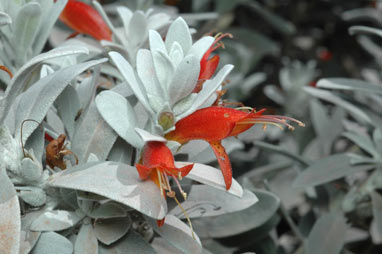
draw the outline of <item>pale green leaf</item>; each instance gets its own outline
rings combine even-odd
[[[297,188],[307,187],[311,187],[329,182],[358,172],[371,169],[375,167],[374,165],[358,165],[352,166],[350,162],[352,157],[348,155],[344,154],[337,154],[322,159],[317,161],[313,164],[300,173],[295,180],[293,186]]]
[[[72,254],[73,252],[73,245],[68,239],[61,235],[57,233],[53,232],[45,232],[43,233],[42,233],[37,243],[33,249],[31,253],[32,254]]]
[[[192,220],[195,230],[201,238],[207,237],[220,238],[240,234],[259,227],[266,224],[275,214],[280,204],[280,199],[272,193],[266,191],[254,189],[253,191],[260,201],[245,210],[214,217],[210,217],[195,219]]]
[[[147,215],[156,219],[162,219],[165,215],[167,211],[167,206],[164,197],[162,197],[159,189],[153,181],[140,181],[136,168],[128,165],[112,162],[103,162],[101,163],[90,163],[77,166],[52,176],[48,183],[49,186],[80,190],[94,193],[106,197],[123,204],[131,207]]]
[[[132,224],[132,222],[129,216],[125,217],[105,219],[97,219],[95,222],[94,227],[94,231],[95,235],[99,241],[100,241],[104,244],[109,245],[115,242],[121,238],[127,233],[130,228]]]
[[[334,89],[343,90],[363,91],[364,92],[382,94],[382,86],[380,85],[376,85],[360,80],[344,78],[327,78],[325,79],[320,79],[317,83],[317,87],[322,88]]]
[[[330,213],[324,215],[316,221],[308,237],[306,253],[313,254],[323,254],[321,253],[329,254],[336,254],[340,252],[344,243],[345,237],[345,231],[347,230],[347,226],[344,218],[341,214],[335,213]]]
[[[74,254],[98,254],[98,241],[97,239],[90,220],[88,220],[83,223],[77,236],[74,248]]]

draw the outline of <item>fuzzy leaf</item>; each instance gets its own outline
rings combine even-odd
[[[82,54],[87,54],[89,53],[88,49],[83,47],[77,46],[69,46],[67,47],[59,47],[45,53],[38,55],[30,60],[17,71],[7,88],[5,92],[4,100],[0,101],[0,123],[2,123],[11,105],[19,94],[22,92],[25,86],[31,75],[38,67],[42,62],[59,57],[71,55]]]
[[[14,24],[13,43],[14,48],[16,55],[16,61],[20,66],[27,60],[26,55],[28,51],[31,47],[31,45],[38,31],[37,29],[39,26],[41,18],[41,8],[39,2],[29,2],[22,6],[17,16]]]
[[[30,229],[33,231],[58,231],[62,230],[67,229],[77,224],[82,217],[78,216],[75,212],[72,212],[63,210],[59,210],[49,211],[50,210],[46,211],[37,218],[34,221],[31,225]]]
[[[20,245],[20,214],[19,201],[12,183],[9,179],[4,170],[0,170],[0,230],[0,253],[18,254]]]
[[[98,241],[90,221],[89,219],[88,223],[83,223],[77,236],[74,248],[74,253],[77,254],[98,254]]]
[[[166,143],[167,141],[164,137],[157,135],[152,134],[144,130],[139,128],[135,128],[135,130],[141,138],[145,143],[153,141],[161,142]]]
[[[188,110],[184,113],[177,117],[177,121],[183,118],[192,113],[204,104],[214,93],[232,70],[234,66],[232,65],[225,65],[216,75],[212,80],[208,80],[204,83],[203,88],[198,94],[195,101],[190,109]]]
[[[151,181],[140,181],[136,168],[128,165],[111,162],[104,162],[102,163],[90,163],[77,166],[60,173],[53,175],[48,182],[48,186],[73,189],[91,192],[108,198],[131,207],[147,215],[156,219],[162,219],[165,215],[167,208],[165,199],[161,196],[159,188]]]
[[[103,160],[106,159],[114,143],[117,138],[117,134],[113,130],[104,120],[98,111],[94,102],[89,105],[89,107],[87,111],[82,118],[82,121],[78,125],[74,134],[72,141],[72,150],[78,157],[80,162],[84,162],[88,160],[89,155],[92,153],[96,155],[99,160]]]
[[[317,161],[313,164],[300,173],[295,180],[293,184],[294,188],[310,187],[326,183],[360,171],[367,170],[371,169],[375,167],[374,165],[359,165],[353,166],[350,164],[351,156],[344,154],[337,154],[322,159]]]
[[[131,44],[129,46],[135,47],[139,47],[145,40],[147,37],[147,23],[146,18],[143,12],[141,11],[137,11],[133,13],[133,15],[130,20],[128,28],[129,34],[127,35]]]
[[[192,40],[190,32],[187,24],[184,20],[183,18],[179,17],[171,24],[168,30],[166,37],[165,44],[168,52],[170,52],[170,50],[174,42],[178,42],[181,46],[183,51],[185,54],[188,52],[192,45]]]
[[[371,139],[368,135],[363,135],[357,134],[353,132],[346,132],[342,134],[342,135],[350,140],[356,144],[361,148],[367,152],[375,158],[376,158],[380,157],[379,153],[377,152]]]
[[[0,26],[5,26],[3,25],[11,24],[12,22],[11,18],[7,13],[0,11]]]
[[[51,31],[59,16],[66,5],[68,1],[69,0],[58,0],[49,6],[46,6],[46,3],[43,4],[43,14],[37,35],[35,40],[33,44],[33,51],[34,55],[35,55],[39,54],[42,50],[48,38],[51,33]],[[46,0],[46,2],[48,2],[52,3],[52,1]]]
[[[133,163],[133,152],[134,148],[129,144],[122,139],[118,138],[111,149],[107,160],[110,161],[120,162],[125,164],[132,165]]]
[[[127,215],[127,213],[125,209],[118,204],[113,202],[107,202],[109,203],[102,204],[97,208],[92,211],[89,215],[89,217],[97,219],[106,219],[111,218],[126,217]]]
[[[150,30],[149,33],[149,39],[150,49],[152,52],[159,51],[166,54],[164,55],[167,55],[167,50],[165,45],[160,34],[156,31],[154,30]]]
[[[135,95],[138,99],[141,102],[148,112],[153,113],[153,111],[152,111],[146,95],[146,92],[135,75],[135,73],[131,65],[126,60],[123,56],[116,52],[110,52],[109,55],[115,64],[130,87],[133,91]]]
[[[30,205],[35,207],[39,207],[45,204],[47,199],[46,194],[44,190],[38,187],[34,187],[30,186],[28,187],[24,187],[25,189],[20,190],[19,195],[19,196],[22,200]]]
[[[144,240],[139,234],[131,230],[124,237],[117,242],[109,246],[100,245],[99,248],[99,254],[108,254],[112,253],[119,254],[131,253],[150,254],[154,254],[155,252],[151,245]]]
[[[39,240],[33,249],[31,253],[32,254],[72,254],[73,252],[73,245],[68,239],[61,235],[57,233],[53,232],[43,232],[40,237]]]
[[[16,114],[16,137],[19,138],[20,132],[21,124],[24,119],[33,119],[40,123],[47,113],[52,104],[72,79],[86,70],[94,66],[102,63],[106,61],[105,57],[104,59],[96,60],[79,64],[62,69],[38,81],[22,95]],[[37,125],[25,125],[23,129],[23,137],[22,141],[25,142],[32,133],[37,127]]]
[[[259,201],[250,207],[244,210],[214,217],[210,217],[195,219],[193,219],[193,224],[196,231],[200,237],[207,237],[220,238],[234,235],[246,232],[252,229],[257,228],[265,224],[273,217],[280,205],[280,199],[272,193],[266,191],[254,189],[254,194],[258,197]]]
[[[354,117],[362,122],[371,123],[371,120],[367,114],[357,107],[349,102],[344,100],[328,91],[322,90],[316,88],[308,87],[304,87],[303,89],[308,93],[311,95],[326,101],[328,101],[345,109]]]
[[[94,231],[96,236],[98,240],[107,245],[109,245],[115,242],[121,238],[127,233],[130,228],[132,224],[130,217],[120,217],[122,218],[101,219],[96,221],[94,225]]]
[[[372,84],[361,80],[342,78],[328,78],[326,79],[322,79],[317,82],[317,87],[322,88],[335,89],[342,90],[346,90],[361,91],[371,93],[377,93],[382,94],[382,88],[381,86]]]
[[[199,238],[194,232],[195,239],[193,239],[191,230],[189,226],[174,216],[172,215],[167,215],[165,219],[165,224],[159,228],[154,220],[149,221],[153,227],[156,232],[171,243],[175,247],[185,253],[202,253],[202,248],[201,243]]]
[[[197,163],[193,163],[194,165],[193,169],[189,173],[186,177],[187,178],[194,180],[221,190],[226,190],[226,186],[224,180],[221,170],[215,168],[207,165]],[[234,179],[232,179],[232,183],[231,187],[227,192],[233,195],[241,198],[243,194],[243,190],[239,183]],[[178,167],[183,167],[192,163],[186,162],[177,162],[174,164]]]
[[[186,211],[189,217],[192,218],[214,216],[235,212],[246,209],[251,206],[258,202],[256,195],[249,191],[245,190],[242,197],[240,198],[232,195],[228,195],[226,191],[214,189],[208,186],[202,185],[193,185],[190,191],[187,196],[187,200],[180,204]],[[169,213],[174,215],[179,218],[184,219],[184,215],[180,207],[176,206]]]
[[[340,214],[333,213],[329,213],[324,215],[316,221],[309,235],[307,243],[307,248],[306,253],[313,254],[319,254],[323,253],[330,254],[336,254],[340,252],[344,243],[345,236],[344,232],[346,231],[347,227],[344,217]]]
[[[45,150],[44,147],[45,140],[44,139],[44,130],[41,126],[41,128],[36,128],[31,135],[25,144],[24,147],[27,151],[32,150],[33,150],[34,156],[36,157],[33,159],[37,161],[35,162],[41,162],[44,151]],[[36,123],[35,123],[36,125],[38,124]]]
[[[151,106],[156,112],[160,111],[164,104],[168,99],[163,88],[159,83],[154,67],[152,56],[150,51],[146,49],[139,49],[137,56],[137,61],[136,66],[137,72],[145,88],[146,94]]]
[[[81,106],[80,101],[78,94],[75,89],[71,86],[69,84],[63,91],[57,99],[57,106],[58,114],[60,115],[63,122],[67,131],[69,138],[72,138],[74,134],[75,128],[75,118],[76,118]]]
[[[100,113],[105,120],[118,134],[122,138],[127,142],[135,147],[140,148],[144,145],[141,139],[135,131],[136,123],[137,122],[136,118],[135,113],[129,102],[122,96],[114,92],[110,91],[104,91],[97,96],[95,102]]]
[[[212,46],[215,39],[213,37],[209,36],[204,36],[206,37],[203,37],[194,43],[188,53],[189,55],[193,55],[200,61],[207,50]]]
[[[8,170],[14,174],[18,174],[19,173],[21,154],[21,149],[19,149],[18,145],[6,126],[0,126],[0,168]],[[2,202],[1,201],[5,201],[3,196],[0,200],[0,204]],[[8,192],[3,192],[6,193]]]
[[[372,236],[373,242],[377,243],[377,242],[381,243],[382,239],[382,196],[375,191],[374,190],[371,194],[372,203],[373,219],[373,224],[375,224],[375,230],[371,230],[371,234]]]
[[[198,78],[200,70],[200,64],[198,59],[194,55],[189,55],[184,58],[177,66],[172,81],[169,85],[168,90],[170,101],[172,106],[177,102],[189,95],[194,89],[196,85]]]

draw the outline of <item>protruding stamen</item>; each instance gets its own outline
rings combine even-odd
[[[179,201],[177,199],[175,195],[174,197],[173,197],[177,204],[179,206],[187,220],[189,224],[190,229],[192,234],[193,239],[196,240],[196,237],[195,237],[191,221],[186,211],[181,205]]]
[[[168,197],[173,198],[175,198],[176,194],[174,191],[170,191],[166,193]]]
[[[166,187],[169,192],[173,192],[172,191],[169,181],[167,174],[164,172],[163,171],[163,176]]]
[[[187,197],[187,193],[182,190],[184,189],[182,189],[180,184],[176,177],[173,177],[173,178],[177,185],[185,201]]]
[[[157,168],[156,172],[157,171],[158,178],[161,195],[162,197],[164,196],[163,192],[164,188],[162,184],[162,176],[159,170]]]
[[[296,119],[286,116],[273,115],[271,116],[279,119],[284,119],[297,123],[299,126],[304,127],[305,127],[305,124],[302,122]],[[266,115],[265,117],[267,117]]]

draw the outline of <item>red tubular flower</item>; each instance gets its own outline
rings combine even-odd
[[[168,176],[171,176],[175,181],[181,193],[185,199],[187,195],[182,189],[177,178],[181,179],[183,177],[187,175],[192,169],[194,165],[193,164],[178,168],[174,165],[174,158],[172,154],[170,149],[162,142],[155,141],[151,141],[146,144],[143,149],[141,160],[142,164],[136,164],[137,169],[140,177],[143,180],[150,178],[157,184],[161,191],[161,193],[165,198],[166,190],[167,192],[167,196],[174,198],[176,193],[171,189]],[[164,223],[164,219],[157,221],[158,226],[162,226]]]
[[[178,142],[184,144],[191,140],[206,140],[211,146],[217,159],[223,175],[227,190],[231,187],[232,181],[232,170],[229,158],[220,141],[228,137],[235,136],[247,130],[255,124],[257,123],[264,124],[264,128],[268,124],[272,124],[282,128],[286,125],[290,130],[295,128],[286,122],[288,120],[296,122],[301,126],[305,126],[303,123],[295,119],[283,116],[262,115],[265,109],[256,112],[253,110],[248,111],[249,108],[240,108],[244,110],[212,106],[212,107],[204,108],[196,111],[192,114],[178,121],[175,126],[175,130],[169,133],[165,137],[169,140],[173,140]]]
[[[94,8],[87,4],[80,1],[74,0],[69,0],[66,6],[62,12],[59,18],[61,21],[74,30],[78,33],[88,34],[98,40],[106,40],[111,41],[111,32],[109,28],[106,24],[101,16]]]
[[[231,38],[232,38],[232,34],[227,33],[217,36],[214,42],[211,46],[205,53],[202,58],[200,62],[200,71],[198,79],[198,82],[193,92],[198,93],[201,89],[204,82],[204,81],[210,79],[215,72],[215,71],[218,66],[220,58],[218,54],[210,58],[211,53],[215,50],[220,47],[223,47],[223,44],[219,41],[223,38],[227,36]]]

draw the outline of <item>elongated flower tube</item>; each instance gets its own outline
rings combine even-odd
[[[62,12],[59,18],[61,21],[74,30],[78,33],[86,34],[91,36],[98,40],[106,40],[111,41],[111,32],[109,28],[104,21],[99,13],[91,6],[87,4],[80,1],[74,0],[69,0],[66,6]]]
[[[169,180],[169,177],[172,177],[176,183],[185,200],[187,196],[182,189],[179,183],[178,179],[180,180],[190,172],[194,165],[192,164],[179,168],[176,167],[174,163],[174,158],[172,154],[170,149],[162,142],[156,141],[149,141],[144,147],[142,152],[141,161],[142,163],[136,165],[140,178],[143,180],[150,178],[157,184],[160,189],[163,196],[167,195],[168,196],[175,199],[177,201],[175,197],[175,192],[171,188]],[[160,226],[163,225],[165,219],[157,221],[159,227]]]
[[[298,123],[299,126],[305,126],[302,122],[289,117],[274,115],[261,115],[266,110],[261,110],[257,112],[247,107],[236,109],[212,106],[212,107],[204,108],[196,111],[190,115],[177,122],[175,126],[175,130],[168,133],[165,137],[169,140],[177,141],[181,144],[184,144],[191,140],[206,140],[211,146],[217,159],[223,175],[227,190],[231,187],[232,181],[232,167],[228,156],[224,148],[221,143],[221,140],[232,136],[236,136],[245,131],[257,123],[264,124],[264,129],[268,123],[282,128],[285,126],[292,130],[295,128],[287,122],[287,120]]]

